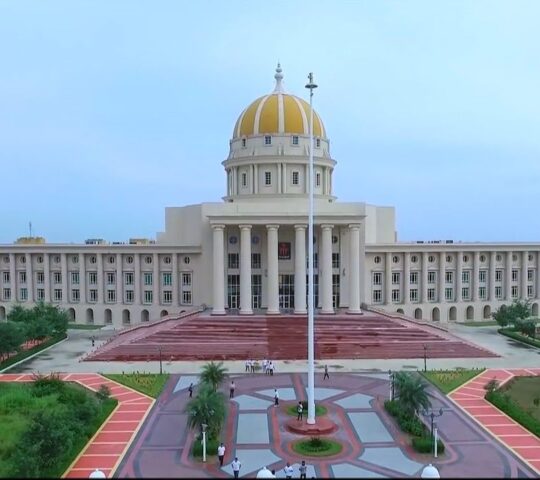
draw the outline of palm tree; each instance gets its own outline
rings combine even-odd
[[[397,392],[396,397],[401,406],[408,414],[413,415],[417,414],[420,409],[427,409],[431,407],[431,402],[427,393],[427,385],[419,375],[414,375],[408,372],[397,372],[395,375],[395,383]]]
[[[209,385],[203,384],[196,397],[190,400],[186,406],[185,411],[188,415],[188,428],[202,431],[202,425],[206,423],[209,437],[214,439],[218,438],[222,426],[225,418],[225,399],[222,393],[216,391]]]
[[[201,383],[206,385],[211,386],[214,391],[217,391],[227,375],[227,368],[223,367],[223,362],[217,363],[212,361],[203,366],[200,378]]]

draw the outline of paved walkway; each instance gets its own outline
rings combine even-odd
[[[291,444],[300,437],[285,430],[285,422],[291,418],[286,412],[286,408],[306,398],[307,375],[303,374],[281,374],[271,377],[260,374],[233,375],[236,385],[236,396],[231,402],[223,433],[223,440],[227,448],[224,467],[220,468],[216,458],[210,456],[206,465],[189,457],[195,434],[186,428],[187,416],[185,409],[188,399],[187,388],[191,382],[196,383],[197,376],[173,374],[117,470],[115,476],[126,478],[157,477],[200,477],[227,478],[232,477],[231,463],[235,455],[242,461],[241,477],[252,477],[263,466],[276,470],[278,478],[284,477],[283,468],[288,460],[295,469],[294,477],[299,477],[298,466],[303,458],[308,465],[308,478],[315,476],[319,478],[339,477],[343,478],[418,477],[426,463],[435,463],[444,477],[535,478],[535,472],[513,453],[498,442],[451,401],[434,389],[430,390],[434,409],[443,408],[444,412],[438,423],[440,435],[446,446],[446,452],[436,460],[429,454],[419,454],[413,451],[406,436],[402,434],[393,421],[384,411],[383,402],[388,396],[390,387],[387,375],[381,373],[361,374],[331,374],[330,380],[323,381],[321,373],[316,375],[316,400],[328,409],[328,415],[340,428],[331,436],[345,445],[341,453],[329,458],[311,459],[299,456],[292,449]],[[280,407],[273,407],[273,388],[280,391]]]
[[[501,386],[515,376],[523,376],[540,375],[540,368],[512,370],[505,369],[497,370],[489,369],[450,393],[449,397],[483,427],[502,443],[511,449],[540,475],[540,439],[484,399],[485,391],[484,386],[491,380],[496,378]]]
[[[74,373],[60,375],[60,379],[78,383],[96,392],[103,383],[110,388],[112,397],[118,400],[118,405],[112,413],[65,472],[62,478],[88,478],[89,474],[97,468],[101,470],[108,476],[112,474],[123,457],[134,436],[144,421],[148,412],[154,403],[154,399],[111,380],[97,374],[79,374]],[[0,374],[0,382],[27,382],[32,381],[32,374]]]

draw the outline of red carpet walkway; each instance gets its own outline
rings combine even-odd
[[[495,378],[501,385],[508,381],[515,376],[523,376],[540,375],[540,368],[532,368],[528,369],[489,369],[450,393],[448,397],[452,400],[474,419],[478,423],[495,437],[512,450],[523,460],[529,464],[540,476],[540,439],[484,399],[485,391],[484,386],[491,380]]]
[[[60,378],[63,380],[76,382],[96,392],[103,383],[111,389],[111,396],[118,400],[118,404],[116,408],[65,472],[62,478],[87,478],[94,469],[101,469],[109,478],[113,474],[132,440],[142,424],[154,402],[152,398],[106,378],[98,374],[60,374]],[[0,381],[7,382],[32,382],[32,374],[0,374]]]

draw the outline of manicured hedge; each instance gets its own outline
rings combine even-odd
[[[433,441],[430,436],[425,437],[414,437],[412,440],[412,445],[415,450],[420,453],[429,453],[433,452],[434,445]],[[444,443],[438,438],[437,445],[438,453],[443,453],[445,448]]]
[[[501,410],[536,436],[540,437],[540,421],[525,411],[511,399],[508,395],[498,391],[492,391],[494,392],[489,392],[485,395],[485,399]]]
[[[530,337],[528,337],[510,329],[506,328],[502,328],[498,330],[498,334],[499,333],[506,336],[518,341],[522,342],[535,347],[540,348],[540,340],[536,340]]]
[[[219,444],[220,446],[220,441],[216,439],[207,439],[206,446],[206,450],[207,456],[217,455],[217,451]],[[193,442],[192,449],[192,455],[197,458],[202,458],[203,454],[202,438],[198,438]]]
[[[13,356],[12,356],[0,363],[0,371],[33,355],[40,351],[57,343],[66,338],[67,338],[67,334],[63,334],[58,336],[54,337],[31,348],[27,350],[22,351]]]

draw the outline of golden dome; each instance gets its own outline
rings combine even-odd
[[[279,63],[275,73],[276,85],[274,91],[253,101],[240,115],[235,125],[233,133],[233,139],[246,136],[270,134],[290,134],[309,135],[310,104],[298,97],[284,92],[282,84],[283,75]],[[317,137],[327,138],[324,126],[318,114],[314,111],[313,133]]]

